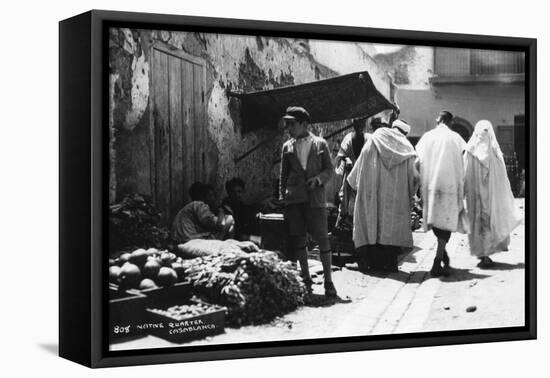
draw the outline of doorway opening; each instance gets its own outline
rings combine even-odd
[[[451,130],[452,130],[458,133],[464,140],[464,141],[468,142],[473,132],[473,126],[466,120],[462,118],[458,117],[454,117],[452,121],[451,122]]]

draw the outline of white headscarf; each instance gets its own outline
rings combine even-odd
[[[480,120],[476,125],[472,136],[467,144],[466,150],[480,161],[483,166],[488,167],[489,165],[489,160],[491,149],[499,159],[504,159],[491,122],[487,120]]]

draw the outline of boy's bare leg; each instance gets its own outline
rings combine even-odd
[[[323,267],[324,279],[325,296],[329,298],[333,298],[337,297],[337,292],[332,280],[332,254],[330,250],[326,251],[321,251],[320,254],[321,262]]]
[[[322,252],[320,253],[320,257],[323,269],[324,279],[325,282],[332,282],[332,255],[331,251],[325,251],[327,252]]]
[[[308,260],[307,255],[307,251],[305,247],[302,247],[296,251],[298,261],[299,261],[302,276],[305,282],[311,281],[311,276],[310,276]]]
[[[296,255],[296,259],[297,259],[300,265],[301,273],[303,280],[307,287],[308,291],[311,291],[312,281],[309,270],[309,266],[308,261],[306,245],[306,237],[294,237],[293,243],[293,247],[295,251]]]

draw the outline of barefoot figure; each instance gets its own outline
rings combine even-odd
[[[460,135],[449,128],[453,115],[447,111],[441,111],[436,120],[437,126],[423,135],[416,147],[418,158],[418,162],[421,179],[421,190],[423,205],[423,223],[425,232],[432,229],[437,239],[437,250],[431,271],[432,276],[448,275],[450,271],[450,260],[445,247],[453,231],[467,233],[467,221],[464,209],[464,178],[463,155],[466,144]]]

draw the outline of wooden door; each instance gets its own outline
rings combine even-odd
[[[153,152],[151,156],[151,183],[155,204],[162,213],[164,222],[169,223],[181,207],[189,201],[188,188],[194,181],[203,181],[206,176],[205,169],[206,112],[204,95],[205,89],[205,65],[202,60],[188,55],[179,50],[173,50],[162,44],[155,44],[151,51],[151,87],[150,91],[151,115],[151,126],[150,139]]]

